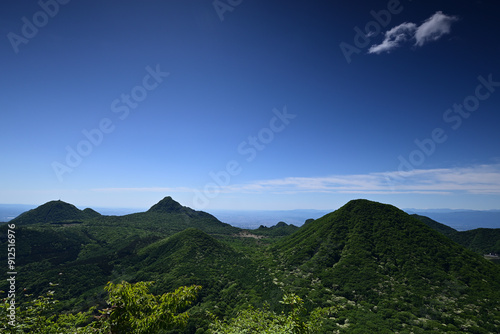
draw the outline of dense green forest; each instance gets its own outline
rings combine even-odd
[[[351,201],[338,210],[298,227],[281,222],[275,226],[246,230],[223,223],[208,213],[182,206],[167,196],[147,211],[123,216],[104,216],[91,209],[81,210],[63,201],[53,201],[24,213],[7,224],[0,225],[1,262],[8,273],[9,229],[15,229],[15,249],[17,329],[8,324],[8,304],[0,309],[4,331],[15,333],[35,332],[44,333],[122,333],[125,325],[131,333],[466,333],[500,333],[500,264],[484,259],[483,254],[500,251],[500,230],[484,229],[460,232],[421,216],[409,215],[390,205],[363,200]],[[9,280],[1,280],[0,289],[8,303]],[[47,331],[35,323],[45,320]]]

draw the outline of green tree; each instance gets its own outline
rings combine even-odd
[[[201,287],[196,285],[188,287],[183,286],[172,292],[157,296],[149,293],[149,287],[154,282],[140,282],[133,284],[125,282],[118,284],[109,282],[105,288],[108,292],[107,302],[110,307],[100,311],[100,316],[93,316],[95,308],[75,314],[69,313],[59,313],[54,310],[54,306],[58,301],[53,298],[54,291],[50,291],[45,295],[34,299],[21,306],[15,306],[15,316],[9,324],[11,307],[8,299],[4,299],[0,306],[0,316],[3,320],[0,326],[0,333],[29,333],[46,334],[75,333],[80,334],[101,333],[105,334],[126,333],[136,334],[155,333],[166,330],[184,327],[187,323],[188,315],[186,309],[196,298]]]
[[[290,310],[287,312],[276,313],[267,309],[255,309],[251,307],[238,313],[237,317],[227,321],[215,320],[210,327],[210,333],[215,334],[241,334],[245,333],[280,334],[311,334],[320,332],[323,317],[330,315],[334,311],[333,308],[318,308],[312,312],[307,322],[304,313],[303,299],[294,294],[286,294],[280,303],[287,305]]]
[[[125,282],[118,284],[109,282],[105,288],[109,294],[107,302],[111,307],[105,310],[101,311],[102,315],[99,320],[102,325],[100,327],[110,331],[112,333],[131,333],[135,334],[150,333],[155,333],[161,330],[166,330],[186,326],[189,315],[185,310],[196,298],[201,286],[194,285],[189,287],[180,287],[173,292],[157,296],[149,293],[149,287],[154,282],[140,282],[133,284]]]

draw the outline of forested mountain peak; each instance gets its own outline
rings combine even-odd
[[[174,200],[169,196],[167,196],[160,201],[149,209],[148,212],[167,213],[180,213],[184,212],[189,209],[181,205],[181,204]]]
[[[500,299],[498,278],[500,274],[499,267],[451,240],[405,212],[393,206],[364,200],[353,200],[337,210],[304,226],[291,235],[272,245],[273,254],[290,274],[283,276],[283,285],[311,286],[312,282],[318,282],[315,291],[308,292],[307,298],[322,300],[321,295],[331,293],[357,302],[362,302],[386,308],[386,312],[408,314],[431,319],[450,327],[466,323],[472,315],[477,322],[474,326],[488,328],[489,319],[500,310],[500,303],[491,301]],[[469,315],[461,312],[471,308],[482,310]]]
[[[91,209],[80,210],[75,206],[60,200],[53,200],[55,201],[50,201],[34,209],[28,211],[20,215],[10,222],[21,225],[24,225],[40,223],[59,223],[61,222],[78,220],[89,219],[100,216],[99,213]]]
[[[397,252],[399,247],[406,247],[413,244],[418,248],[420,240],[426,240],[426,242],[434,243],[452,242],[448,240],[443,241],[443,236],[426,225],[403,211],[391,205],[366,200],[358,199],[349,202],[337,210],[303,226],[297,232],[277,243],[275,247],[285,253],[289,252],[295,254],[289,259],[294,263],[308,260],[323,252],[332,253],[332,247],[340,251],[350,244],[350,248],[369,248],[371,252],[384,253],[380,251],[388,246]]]

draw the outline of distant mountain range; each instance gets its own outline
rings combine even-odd
[[[500,265],[483,257],[484,252],[494,252],[500,244],[499,229],[478,229],[462,232],[424,216],[407,213],[391,205],[364,200],[352,200],[339,209],[315,219],[309,219],[299,227],[288,223],[276,216],[277,224],[250,229],[242,229],[223,222],[211,214],[183,206],[170,197],[166,197],[146,211],[119,216],[107,216],[89,208],[82,210],[62,201],[52,201],[25,212],[9,222],[16,225],[16,286],[36,296],[52,289],[59,301],[58,311],[81,309],[102,305],[104,284],[109,281],[155,281],[152,293],[161,294],[183,285],[200,284],[202,289],[196,304],[190,309],[191,319],[185,333],[202,333],[211,321],[206,312],[220,318],[231,318],[250,305],[255,308],[267,306],[278,312],[285,310],[279,302],[285,293],[294,293],[304,299],[307,313],[318,307],[334,310],[322,320],[322,333],[411,333],[500,333]],[[0,226],[0,248],[7,248],[7,223]],[[7,263],[7,252],[0,252],[0,263]],[[9,282],[1,280],[0,290],[7,291]],[[24,293],[20,290],[18,303],[23,303]]]
[[[500,228],[500,210],[488,210],[484,211],[472,210],[450,210],[448,209],[432,210],[407,209],[405,212],[417,214],[431,218],[441,223],[449,226],[459,231],[464,231],[479,228]]]
[[[255,229],[261,226],[271,227],[281,221],[298,226],[302,226],[307,219],[317,219],[332,211],[330,210],[314,210],[300,209],[298,210],[210,210],[211,213],[219,219],[232,225],[237,227],[249,229]]]

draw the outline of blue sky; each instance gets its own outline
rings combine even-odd
[[[499,209],[500,197],[500,92],[498,6],[495,1],[362,1],[337,2],[275,1],[108,1],[46,0],[0,3],[1,44],[0,108],[2,116],[0,182],[0,203],[39,204],[58,198],[81,207],[148,207],[169,195],[184,205],[204,210],[217,209],[334,209],[355,198],[365,198],[409,208]]]

